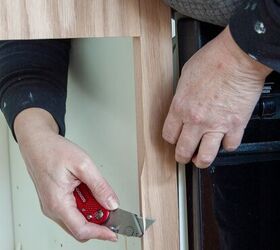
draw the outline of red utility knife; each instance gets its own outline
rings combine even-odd
[[[127,236],[142,237],[145,231],[150,226],[154,223],[154,220],[148,219],[144,219],[135,214],[129,212],[121,209],[119,209],[112,211],[106,209],[99,204],[93,196],[89,188],[82,182],[74,191],[74,195],[76,200],[77,206],[78,209],[89,222],[97,224],[106,226],[107,227],[116,233],[122,234]]]

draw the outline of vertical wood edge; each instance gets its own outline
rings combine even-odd
[[[168,111],[173,94],[173,69],[170,9],[159,0],[150,1],[148,0],[140,0],[140,20],[141,36],[133,38],[135,76],[137,133],[138,163],[139,170],[140,202],[143,217],[150,217],[156,220],[155,224],[147,231],[143,239],[142,250],[179,250],[179,224],[178,220],[179,216],[176,163],[174,157],[174,148],[162,140],[161,133],[163,123]]]
[[[144,127],[143,120],[144,116],[143,111],[142,88],[142,70],[141,49],[141,44],[140,37],[134,37],[133,40],[133,46],[134,64],[135,86],[136,109],[136,115],[137,137],[137,150],[138,168],[139,176],[141,176],[143,170],[144,164],[145,149],[144,136]]]

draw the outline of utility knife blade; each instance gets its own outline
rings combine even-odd
[[[89,222],[105,226],[114,232],[120,234],[125,235],[129,237],[143,237],[144,233],[155,221],[151,219],[144,219],[135,214],[129,212],[121,209],[119,209],[112,211],[106,209],[102,206],[96,201],[87,185],[82,182],[74,191],[74,195],[77,203],[77,207],[86,219]]]

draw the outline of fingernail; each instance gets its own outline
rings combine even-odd
[[[225,151],[232,152],[236,150],[236,148],[234,147],[229,147],[225,149],[227,150]]]
[[[118,237],[116,233],[110,240],[110,241],[115,242],[119,241],[118,240]]]
[[[111,210],[116,210],[119,206],[119,205],[115,198],[111,197],[109,197],[106,204],[107,204],[108,208]]]

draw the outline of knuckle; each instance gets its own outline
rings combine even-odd
[[[165,129],[162,133],[162,138],[166,141],[171,144],[175,144],[176,142],[176,138],[174,136],[170,135],[170,133],[165,131]]]
[[[77,240],[81,243],[85,243],[89,241],[89,239],[86,239],[82,240]]]
[[[42,204],[42,209],[43,213],[47,215],[49,218],[49,215],[53,215],[60,214],[62,208],[61,207],[61,200],[58,195],[54,195],[48,197],[48,199],[45,199],[44,204]]]
[[[242,119],[237,115],[233,115],[231,118],[231,122],[233,127],[240,127],[242,124]]]
[[[188,70],[188,63],[185,63],[182,68],[181,73],[182,76],[183,72],[184,72]]]
[[[180,150],[177,150],[175,156],[177,162],[185,164],[189,162],[192,156],[188,153],[184,152]]]
[[[173,101],[173,109],[176,114],[180,114],[183,110],[183,105],[182,101],[178,98],[175,97]]]
[[[42,203],[40,199],[40,206],[41,212],[42,212],[44,216],[49,217],[49,214],[47,210],[43,204]]]
[[[89,239],[87,238],[86,237],[84,230],[81,228],[77,228],[79,229],[75,229],[73,232],[73,236],[76,237],[74,238],[80,242],[85,242]]]
[[[211,165],[212,161],[213,161],[213,157],[210,155],[202,154],[204,155],[199,156],[199,161],[203,166],[207,166]]]
[[[45,216],[49,218],[50,216],[50,214],[48,210],[43,206],[41,206],[41,210],[44,216]]]
[[[98,194],[101,198],[102,196],[104,200],[105,200],[111,196],[112,196],[112,193],[110,187],[109,189],[109,184],[107,183],[105,179],[102,178],[100,181],[93,183],[93,187],[94,193]]]
[[[189,117],[190,122],[193,124],[194,124],[198,125],[203,123],[204,119],[204,118],[203,114],[199,112],[196,110],[190,110],[188,115]]]
[[[47,212],[56,213],[59,211],[60,207],[59,203],[57,202],[48,202],[46,206],[47,208],[45,209]]]
[[[77,169],[79,172],[80,173],[85,173],[91,165],[91,159],[88,157],[84,157],[77,167]]]

